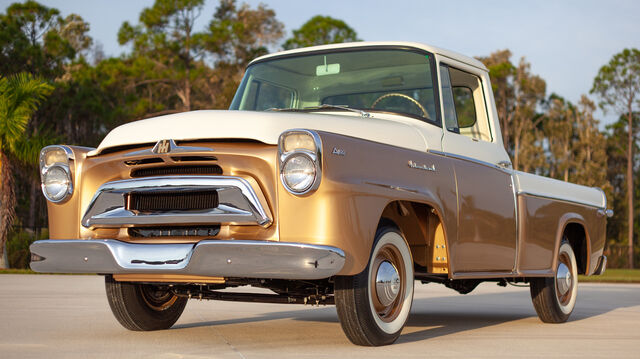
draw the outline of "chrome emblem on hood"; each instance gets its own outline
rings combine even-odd
[[[153,153],[162,154],[171,152],[172,149],[176,147],[175,141],[171,140],[165,140],[167,139],[158,141],[152,150]]]

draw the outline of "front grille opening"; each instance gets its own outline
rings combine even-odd
[[[179,166],[155,167],[140,168],[132,170],[130,176],[134,178],[153,176],[178,175],[222,175],[223,173],[222,168],[217,165],[183,165]]]
[[[199,226],[177,227],[134,227],[128,229],[128,236],[136,238],[147,238],[170,237],[214,237],[218,235],[220,231],[220,225],[211,225],[209,226]]]
[[[185,190],[181,191],[145,191],[131,192],[126,195],[125,202],[127,210],[144,212],[153,211],[178,211],[199,210],[212,209],[218,207],[218,194],[216,190]]]
[[[160,163],[164,163],[164,161],[160,158],[155,157],[157,158],[149,158],[133,160],[127,160],[123,162],[128,166],[132,166],[146,164]]]
[[[176,162],[187,162],[206,161],[217,161],[217,158],[214,156],[171,156],[172,160]]]

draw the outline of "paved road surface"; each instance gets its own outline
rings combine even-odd
[[[183,315],[172,329],[158,332],[130,332],[122,328],[112,316],[105,296],[102,276],[0,275],[0,358],[58,357],[63,358],[296,358],[348,358],[507,357],[573,357],[640,358],[640,285],[580,284],[577,307],[568,323],[557,325],[542,324],[537,318],[531,304],[528,288],[499,287],[491,283],[482,284],[475,292],[464,296],[437,284],[421,285],[417,283],[412,313],[402,335],[394,345],[376,348],[357,347],[349,343],[342,333],[334,307],[308,307],[292,305],[202,301],[190,300]]]

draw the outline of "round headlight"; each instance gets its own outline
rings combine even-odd
[[[299,153],[291,155],[286,159],[282,169],[282,176],[285,184],[291,191],[299,193],[306,191],[313,185],[316,177],[316,168],[313,160],[309,156]]]
[[[43,189],[48,199],[54,202],[62,201],[69,192],[70,194],[70,189],[71,183],[69,174],[67,170],[61,166],[55,165],[46,170],[46,171],[43,175]]]

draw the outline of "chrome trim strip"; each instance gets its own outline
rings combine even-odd
[[[523,195],[541,198],[544,199],[559,201],[577,205],[579,205],[596,209],[604,210],[604,208],[596,206],[595,205],[577,201],[560,198],[544,195],[534,193],[526,191],[518,191],[517,194],[519,195]]]
[[[310,280],[328,278],[338,273],[345,264],[345,253],[340,249],[335,247],[297,243],[244,240],[204,240],[194,244],[134,244],[111,239],[103,240],[44,240],[35,242],[29,247],[33,254],[44,259],[30,262],[31,268],[37,272],[62,273],[138,274],[174,274],[253,278],[298,279]]]
[[[499,165],[484,161],[461,155],[448,152],[444,152],[431,149],[428,149],[427,152],[436,155],[457,159],[478,164],[499,170],[505,173],[509,174],[513,174],[513,169],[503,167]]]
[[[271,213],[261,205],[260,200],[248,181],[240,177],[226,176],[160,176],[114,181],[103,184],[98,190],[91,201],[82,219],[82,226],[90,228],[110,228],[137,225],[160,224],[191,224],[202,223],[249,224],[258,224],[266,227],[272,223]],[[218,193],[220,205],[216,208],[208,210],[150,212],[128,211],[125,207],[125,194],[134,191],[180,190],[187,189],[215,189]]]
[[[371,182],[367,181],[362,182],[366,184],[377,186],[389,189],[408,192],[418,194],[424,194],[424,193],[417,189],[407,188],[409,187],[398,186],[380,183]]]

